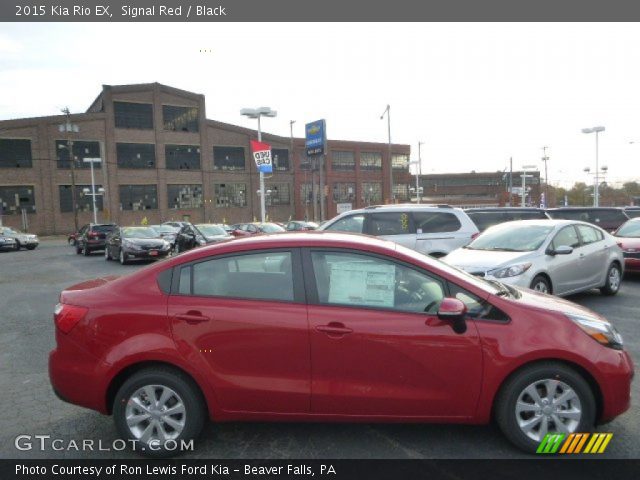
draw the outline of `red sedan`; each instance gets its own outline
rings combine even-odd
[[[625,261],[625,272],[640,272],[640,218],[633,218],[625,223],[613,234],[622,250]]]
[[[510,440],[522,449],[533,452],[548,432],[585,432],[629,409],[633,364],[616,329],[606,320],[590,310],[558,298],[477,278],[394,243],[363,236],[311,232],[251,237],[200,248],[119,278],[99,278],[63,290],[54,315],[57,345],[49,358],[50,380],[57,395],[64,400],[113,416],[120,435],[154,455],[176,454],[166,443],[190,439],[199,434],[206,417],[216,421],[328,421],[488,423],[493,417]]]

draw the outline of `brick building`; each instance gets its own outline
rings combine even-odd
[[[137,225],[145,218],[151,224],[169,220],[189,219],[194,222],[248,222],[260,216],[259,176],[252,159],[249,141],[258,137],[255,130],[207,119],[204,96],[155,83],[105,87],[85,113],[0,121],[0,217],[4,224],[42,234],[65,234],[74,229],[72,170],[76,184],[75,195],[79,225],[92,221],[92,198],[83,191],[91,186],[90,168],[83,158],[101,158],[95,165],[95,188],[104,188],[104,196],[97,196],[98,220]],[[350,203],[355,208],[390,199],[388,144],[329,140],[325,163],[326,218],[336,215],[337,203]],[[267,177],[267,214],[271,220],[284,221],[293,218],[314,217],[313,198],[317,199],[315,218],[319,218],[318,162],[309,160],[304,153],[304,139],[283,137],[263,133],[263,141],[271,144],[275,172]],[[411,179],[408,168],[409,145],[392,145],[396,200],[408,200]],[[78,131],[59,130],[68,120]],[[73,170],[69,153],[70,145],[75,163]]]

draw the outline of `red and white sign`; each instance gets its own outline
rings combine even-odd
[[[272,173],[271,145],[269,144],[252,140],[251,141],[251,146],[253,154],[254,160],[259,171],[265,173]]]

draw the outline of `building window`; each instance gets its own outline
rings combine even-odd
[[[360,152],[360,169],[370,171],[382,171],[382,154],[378,152]]]
[[[25,209],[27,213],[36,213],[34,187],[30,185],[28,186],[0,186],[0,214],[3,215],[21,214],[21,210]]]
[[[168,209],[194,209],[202,207],[203,196],[202,185],[197,184],[187,185],[172,185],[167,185],[168,205]]]
[[[273,167],[275,171],[289,171],[289,150],[285,149],[272,149],[272,155]]]
[[[247,205],[246,184],[244,183],[226,183],[224,184],[214,184],[214,193],[216,201],[216,208],[233,207],[243,207]]]
[[[274,184],[268,184],[266,187],[268,192],[270,189],[271,193],[266,197],[266,203],[269,205],[290,205],[290,185],[287,183],[276,183]]]
[[[0,167],[5,168],[28,168],[32,167],[31,139],[0,139]]]
[[[153,107],[151,104],[139,103],[134,103],[114,101],[115,128],[140,129],[153,129]]]
[[[301,199],[303,204],[313,204],[313,189],[311,183],[302,183],[301,186]],[[319,185],[315,184],[316,198],[316,203],[320,204]]]
[[[129,143],[117,143],[116,146],[117,162],[119,167],[126,168],[155,168],[155,144]]]
[[[120,203],[120,210],[150,210],[157,209],[157,185],[120,185],[119,189]]]
[[[333,198],[335,203],[345,203],[354,202],[356,197],[356,190],[355,183],[335,183],[333,187]]]
[[[166,167],[167,169],[178,170],[182,169],[185,170],[200,170],[200,150],[199,146],[191,145],[165,145],[165,155]]]
[[[346,151],[331,151],[332,159],[332,170],[337,171],[355,171],[355,156],[354,152]]]
[[[394,184],[393,189],[394,195],[396,200],[404,201],[408,201],[409,199],[409,185],[407,184]]]
[[[214,147],[213,151],[214,157],[214,170],[245,170],[245,153],[243,147]]]
[[[163,122],[165,130],[188,132],[199,132],[199,111],[198,107],[186,107],[163,105]]]
[[[382,187],[381,183],[362,183],[361,200],[366,205],[377,204],[381,203],[382,199]]]
[[[72,149],[75,162],[74,168],[90,168],[90,163],[82,161],[85,158],[101,158],[99,141],[73,141]],[[71,168],[69,157],[68,141],[64,140],[56,140],[56,146],[57,168],[62,169],[67,169]],[[94,168],[101,168],[101,163],[94,163]]]
[[[300,154],[299,157],[299,169],[305,171],[310,171],[312,168],[312,159],[305,154]]]
[[[409,170],[409,154],[392,154],[392,165],[394,170]]]
[[[91,190],[91,185],[76,185],[76,205],[77,211],[84,212],[88,212],[93,211],[92,195],[83,193],[85,188]],[[72,189],[71,185],[59,185],[59,193],[60,211],[63,213],[72,212],[73,208]],[[96,210],[103,211],[103,195],[96,195]],[[95,185],[96,193],[103,185]]]

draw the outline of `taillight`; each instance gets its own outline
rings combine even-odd
[[[56,325],[63,333],[67,334],[74,328],[77,323],[83,319],[88,311],[88,308],[77,306],[58,303],[54,310],[54,320]]]
[[[471,235],[471,240],[473,240],[479,236],[480,234],[480,232],[477,232]]]

